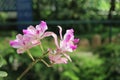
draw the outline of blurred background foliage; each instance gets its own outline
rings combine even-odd
[[[39,20],[39,18],[44,19],[51,20],[51,19],[55,20],[53,19],[62,20],[72,20],[70,19],[79,20],[85,20],[85,21],[87,20],[106,19],[108,14],[109,9],[111,5],[110,4],[110,0],[98,0],[100,1],[92,0],[64,0],[66,1],[62,0],[48,0],[50,1],[46,0],[33,0],[33,10],[35,11],[34,16],[35,20]],[[116,6],[114,14],[117,16],[119,16],[119,13],[118,12],[120,11],[119,0],[116,0],[115,5]]]
[[[55,66],[49,68],[47,67],[42,63],[38,63],[26,74],[22,80],[120,80],[120,29],[120,25],[118,21],[120,20],[120,1],[118,0],[33,0],[32,9],[33,7],[33,19],[34,17],[33,23],[40,20],[44,20],[48,22],[49,30],[51,30],[58,34],[58,30],[57,25],[61,25],[64,29],[63,28],[63,33],[65,33],[66,29],[73,28],[75,31],[75,37],[76,37],[80,38],[80,42],[76,51],[72,53],[70,53],[72,60],[72,61],[67,64],[53,65]],[[4,75],[8,74],[7,77],[1,77],[0,75],[0,80],[15,80],[26,68],[30,63],[32,61],[27,57],[26,53],[21,55],[16,54],[16,49],[11,48],[9,45],[9,41],[15,39],[16,34],[19,33],[16,30],[17,25],[9,25],[8,23],[7,27],[5,26],[0,26],[0,57],[1,55],[3,60],[2,63],[3,64],[0,68],[0,71],[4,71],[8,72]],[[16,12],[12,11],[12,17],[9,12],[2,11],[4,12],[0,12],[0,23],[3,22],[3,23],[8,22],[10,21],[11,23],[17,21],[16,14]],[[51,38],[47,38],[41,41],[44,45],[43,44],[45,50],[49,47],[54,48],[53,40]],[[40,56],[41,54],[39,47],[34,47],[36,48],[31,49],[32,55],[35,57]],[[115,1],[115,9],[112,13],[112,18],[110,19],[108,17],[111,5],[110,1]],[[109,41],[109,34],[111,34],[111,44]],[[111,22],[104,22],[104,20],[112,20]],[[110,27],[112,27],[112,32],[110,32]],[[54,20],[53,22],[51,21]],[[63,21],[61,22],[58,21]]]
[[[72,62],[70,62],[67,64],[54,65],[54,66],[49,68],[44,65],[44,64],[40,62],[35,65],[24,77],[22,80],[61,80],[119,80],[120,78],[120,56],[120,48],[119,44],[111,43],[112,44],[103,45],[94,49],[90,47],[88,51],[87,48],[81,50],[80,45],[77,50],[72,53],[70,53],[71,59],[72,57]],[[12,80],[17,78],[25,69],[30,63],[31,61],[27,55],[26,53],[19,55],[16,53],[16,49],[11,48],[8,43],[9,43],[9,40],[14,39],[16,34],[16,32],[11,32],[13,33],[9,33],[11,37],[5,37],[4,35],[4,38],[0,39],[1,44],[0,45],[0,53],[2,57],[4,57],[3,65],[0,69],[0,70],[5,71],[8,73],[8,76],[4,78],[1,78],[1,80]],[[46,49],[49,47],[54,48],[53,41],[51,39],[47,39],[42,41],[43,45],[44,43],[44,49]],[[36,48],[29,50],[34,54],[31,54],[35,57],[40,56],[41,54],[39,47],[36,47]]]

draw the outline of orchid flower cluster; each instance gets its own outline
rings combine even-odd
[[[33,47],[38,46],[36,45],[40,45],[42,50],[43,50],[41,41],[43,38],[51,36],[54,38],[55,46],[56,44],[56,48],[57,49],[53,50],[49,48],[48,47],[47,55],[48,53],[48,57],[50,61],[50,63],[55,64],[68,63],[68,60],[71,61],[71,59],[69,55],[68,56],[67,52],[72,52],[77,48],[77,44],[79,41],[79,39],[75,38],[74,37],[74,30],[72,29],[68,29],[65,34],[66,35],[62,36],[62,28],[59,26],[58,25],[60,37],[60,41],[58,43],[58,38],[56,34],[54,32],[48,31],[47,32],[48,27],[45,21],[41,21],[39,25],[36,25],[36,27],[32,26],[30,26],[26,29],[23,29],[23,34],[24,35],[20,34],[17,35],[15,40],[11,40],[10,42],[10,46],[12,46],[12,47],[17,49],[17,53],[20,54],[24,53],[26,51],[33,61],[35,61],[35,60],[31,54],[29,50],[30,49]]]
[[[27,52],[28,55],[33,61],[23,73],[19,76],[17,80],[19,80],[28,72],[31,67],[39,61],[42,61],[45,65],[49,67],[54,64],[60,64],[64,63],[65,64],[69,62],[67,61],[72,61],[70,57],[67,53],[68,52],[72,52],[77,48],[77,44],[79,41],[79,39],[75,38],[74,37],[74,30],[72,29],[68,29],[65,34],[66,35],[62,36],[62,27],[58,26],[59,29],[60,39],[58,42],[58,37],[54,32],[48,31],[47,32],[48,27],[45,21],[41,21],[39,25],[36,25],[36,27],[32,26],[30,26],[26,29],[23,29],[23,34],[24,35],[20,34],[17,35],[15,40],[11,40],[10,42],[10,46],[12,46],[12,47],[17,49],[17,53],[20,54],[25,53],[23,52]],[[42,44],[41,40],[46,37],[48,37],[51,36],[53,37],[56,48],[54,50],[50,48],[48,48],[45,52],[42,46]],[[38,58],[36,59],[33,57],[30,51],[31,47],[32,48],[36,46],[40,46],[43,55],[42,56],[38,56]],[[44,59],[44,57],[48,56],[46,57],[48,57],[50,61],[50,66]]]

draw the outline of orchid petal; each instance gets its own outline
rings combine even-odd
[[[79,41],[79,39],[74,39],[73,43],[74,42],[76,45]]]
[[[74,35],[73,34],[74,30],[72,29],[68,29],[70,30],[67,30],[64,36],[64,41],[68,42],[69,40],[73,40],[74,39]]]
[[[41,22],[40,24],[36,26],[36,29],[39,30],[44,33],[48,28],[46,22],[42,21]]]
[[[65,42],[68,42],[71,38],[72,36],[71,35],[67,35],[64,39]]]
[[[62,40],[62,30],[61,26],[58,26],[59,30],[60,37]]]
[[[62,63],[67,64],[68,60],[67,58],[61,57],[59,59],[54,62],[54,64],[64,64]]]
[[[20,48],[22,46],[18,43],[20,42],[18,42],[14,40],[15,41],[10,41],[10,46],[12,46],[14,48]]]
[[[21,40],[23,38],[22,34],[18,34],[16,37],[16,39]]]
[[[65,54],[62,54],[71,61],[72,61],[69,55]]]
[[[29,26],[26,31],[26,29],[23,29],[23,33],[26,34],[30,34],[35,33],[36,29],[32,26]]]
[[[32,43],[34,46],[37,45],[41,44],[42,43],[38,40],[33,40]]]
[[[74,50],[77,48],[77,45],[74,45],[70,46],[71,49]]]
[[[54,39],[55,45],[56,43],[57,48],[59,48],[57,36],[54,32],[45,32],[43,36],[42,37],[42,38],[50,36],[52,36]]]
[[[74,31],[73,29],[70,29],[65,32],[68,33],[72,34]]]
[[[46,22],[43,21],[42,20],[40,25],[43,32],[44,31],[48,29]]]
[[[61,61],[58,63],[63,63],[67,64],[68,60],[67,58],[61,58]]]
[[[23,34],[28,34],[30,32],[27,30],[23,29]]]
[[[36,31],[35,27],[31,25],[26,29],[33,31],[33,32]]]
[[[19,48],[18,50],[17,48],[17,53],[20,54],[25,52],[25,49]]]
[[[67,58],[63,57],[61,57],[63,56],[59,54],[51,55],[53,54],[49,54],[49,58],[51,63],[58,64],[65,63],[66,64],[68,60]]]

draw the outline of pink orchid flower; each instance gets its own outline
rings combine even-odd
[[[52,52],[52,50],[49,50],[49,55],[48,55],[51,63],[54,64],[62,64],[62,63],[66,64],[68,62],[68,58],[67,58],[61,54],[56,53],[56,51]]]
[[[38,45],[36,44],[40,44],[40,39],[44,38],[45,36],[44,37],[42,36],[46,33],[45,32],[48,28],[46,22],[42,21],[41,22],[38,26],[37,24],[35,28],[33,26],[29,26],[28,28],[23,30],[24,35],[25,35],[31,38],[32,39],[32,43]]]
[[[18,34],[16,37],[16,40],[14,40],[10,41],[10,46],[14,47],[12,48],[17,48],[17,52],[18,54],[23,53],[27,50],[33,47],[32,43],[30,42],[30,38],[25,35]]]
[[[63,56],[61,54],[53,55],[55,54],[51,55],[53,54],[49,55],[50,62],[54,64],[59,64],[64,63],[65,65],[68,61],[69,60],[65,57],[61,57]]]
[[[62,28],[59,26],[58,26],[60,30],[59,32],[60,34],[60,40],[61,38],[60,42],[60,46],[57,48],[62,52],[73,52],[73,49],[74,51],[77,47],[77,45],[76,45],[79,41],[79,39],[75,39],[74,36],[74,30],[72,29],[67,30],[63,38],[62,35]]]
[[[63,38],[62,35],[62,28],[59,26],[58,26],[60,30],[59,29],[60,37],[60,45],[58,45],[58,42],[56,38],[58,37],[54,37],[55,39],[55,43],[57,47],[57,50],[53,52],[55,53],[53,54],[51,54],[51,51],[49,55],[50,62],[55,63],[53,64],[67,63],[68,60],[72,61],[69,55],[66,54],[66,52],[73,52],[73,49],[74,51],[77,47],[77,45],[76,45],[79,41],[79,39],[74,39],[74,30],[72,29],[67,30]]]

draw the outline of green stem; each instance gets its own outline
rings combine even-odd
[[[52,65],[50,65],[44,60],[43,59],[47,54],[49,51],[45,51],[47,52],[44,52],[42,56],[37,59],[41,59],[39,60],[41,61],[48,67],[52,67]]]
[[[39,45],[42,51],[43,52],[44,52],[43,45],[42,47],[42,43]]]
[[[38,58],[37,60],[33,61],[28,67],[17,79],[17,80],[21,80],[22,77],[34,66],[39,60]]]
[[[31,54],[29,50],[27,50],[27,53],[32,60],[32,61],[36,61],[35,60]]]
[[[45,61],[41,58],[44,58],[45,57],[48,52],[48,51],[44,53],[43,52],[43,56],[38,58],[38,59],[35,60],[32,56],[30,52],[29,51],[28,49],[27,52],[29,56],[30,56],[33,61],[28,67],[29,68],[26,68],[24,72],[17,78],[17,80],[21,80],[22,77],[35,65],[38,61],[42,61],[47,67],[51,67],[53,65],[50,65]]]
[[[52,67],[52,65],[49,65],[45,60],[41,59],[42,62],[48,67]]]

